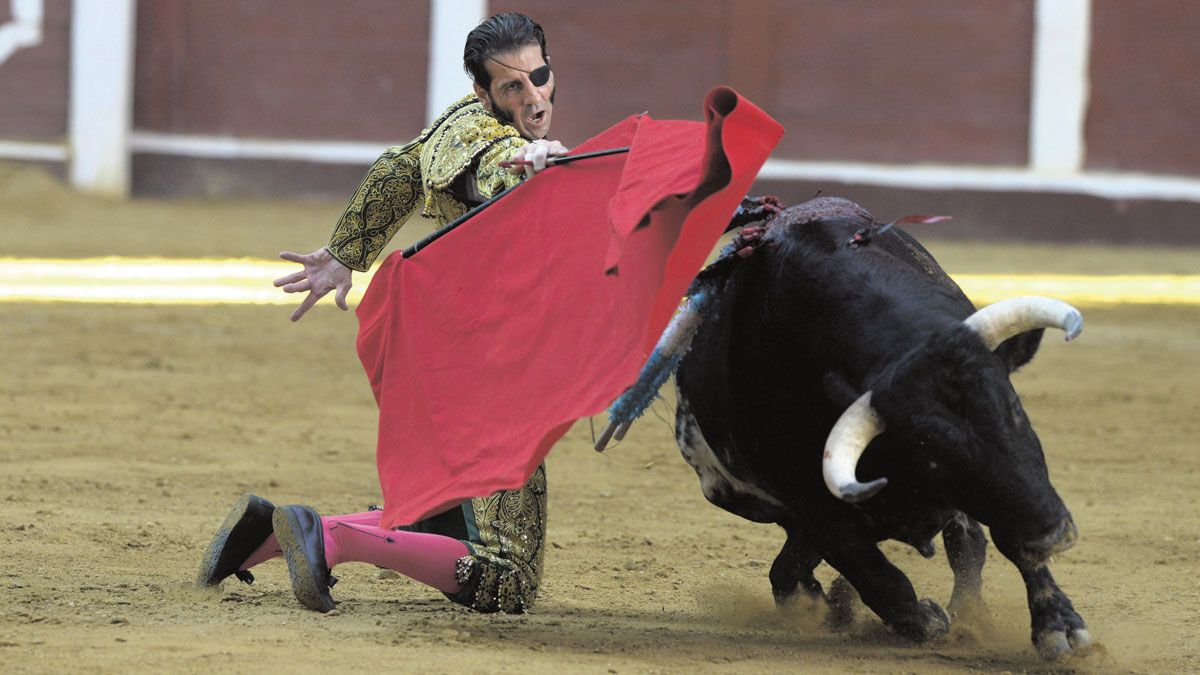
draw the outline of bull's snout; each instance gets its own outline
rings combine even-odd
[[[1043,562],[1050,558],[1071,548],[1078,538],[1078,532],[1071,516],[1069,514],[1043,535],[1021,546],[1022,552],[1031,562]]]

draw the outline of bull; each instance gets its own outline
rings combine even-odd
[[[951,617],[985,610],[980,588],[987,543],[981,524],[988,526],[994,545],[1019,569],[1027,591],[1034,647],[1047,659],[1083,650],[1092,642],[1087,627],[1046,566],[1050,557],[1072,546],[1078,534],[1070,513],[1050,482],[1041,444],[1008,377],[1034,357],[1047,326],[1065,330],[1069,340],[1079,333],[1083,319],[1073,307],[1048,298],[1022,298],[977,309],[923,247],[900,227],[887,228],[859,205],[826,196],[781,211],[768,220],[756,252],[697,280],[690,295],[707,299],[701,316],[684,317],[684,336],[663,336],[678,354],[676,438],[685,460],[696,472],[709,502],[754,522],[779,524],[787,539],[768,573],[773,595],[781,605],[803,595],[830,602],[845,617],[845,598],[856,595],[895,632],[918,643],[947,633]],[[933,538],[940,533],[955,578],[947,614],[935,601],[917,596],[909,579],[878,549],[877,542],[890,538],[910,545],[927,557],[934,555]],[[823,559],[841,575],[827,594],[812,572]]]

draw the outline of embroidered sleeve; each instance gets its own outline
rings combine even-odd
[[[389,148],[373,165],[354,194],[334,229],[327,247],[333,256],[348,267],[361,272],[367,271],[386,245],[419,204],[421,195],[421,178],[419,160],[420,143],[416,141],[405,146]]]
[[[498,141],[481,154],[475,172],[475,178],[476,188],[479,194],[486,199],[522,181],[524,176],[511,174],[507,169],[499,167],[497,163],[511,158],[515,151],[525,145],[526,141],[520,137],[510,137]]]

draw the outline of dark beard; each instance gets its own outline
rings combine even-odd
[[[496,105],[492,105],[493,111],[492,109],[493,114],[505,124],[509,126],[515,126],[515,120],[512,114]],[[551,93],[549,100],[552,106],[554,105],[557,91],[557,86],[555,86]]]
[[[493,113],[500,121],[509,126],[515,126],[513,116],[507,111],[496,106],[493,106]]]

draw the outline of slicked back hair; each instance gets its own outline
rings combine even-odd
[[[483,21],[468,34],[464,49],[464,69],[474,82],[486,90],[490,90],[491,77],[485,66],[485,62],[496,55],[517,50],[528,45],[539,45],[544,62],[549,65],[548,51],[543,30],[541,26],[525,15],[513,12],[494,15]]]

